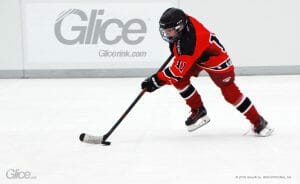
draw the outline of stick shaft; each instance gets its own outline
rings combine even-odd
[[[103,137],[102,143],[103,141],[104,143],[109,136],[110,136],[123,120],[132,109],[145,93],[146,91],[147,90],[143,89],[130,105],[127,109],[121,116],[118,120],[113,126]],[[162,71],[168,64],[173,57],[173,55],[171,54],[158,70],[157,72]]]

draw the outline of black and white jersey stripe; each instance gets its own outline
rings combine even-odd
[[[241,101],[235,106],[237,109],[238,110],[242,113],[244,114],[248,112],[248,110],[252,107],[252,103],[248,97],[243,97]]]
[[[163,72],[165,75],[166,76],[175,80],[178,81],[183,78],[178,76],[177,76],[173,73],[169,67],[167,67]]]
[[[189,85],[184,88],[185,89],[179,90],[180,95],[185,99],[188,99],[193,96],[193,95],[196,91],[194,87],[191,85]]]

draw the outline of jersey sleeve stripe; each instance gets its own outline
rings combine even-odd
[[[166,75],[167,76],[170,78],[175,79],[177,81],[179,81],[182,77],[175,76],[173,72],[171,71],[169,67],[165,69],[164,72]]]

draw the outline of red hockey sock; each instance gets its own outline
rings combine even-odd
[[[184,88],[180,90],[179,91],[180,95],[185,99],[187,105],[190,106],[191,109],[195,109],[203,106],[203,104],[200,96],[194,87],[191,84],[189,85]]]
[[[246,116],[246,117],[251,123],[252,124],[256,127],[258,127],[260,122],[260,116],[257,111],[254,105],[252,105],[248,111],[243,114]]]
[[[190,98],[184,99],[186,100],[186,104],[192,108],[190,109],[196,109],[203,106],[203,104],[200,96],[196,90],[195,91],[191,96]]]
[[[232,85],[225,86],[221,88],[222,92],[223,95],[226,100],[226,101],[230,103],[236,107],[238,111],[245,115],[245,116],[255,127],[258,126],[260,120],[260,116],[257,111],[255,107],[252,103],[248,97],[244,96],[243,95],[238,88],[235,83],[230,84]]]

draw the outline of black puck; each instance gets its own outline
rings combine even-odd
[[[82,133],[81,135],[80,133],[79,140],[83,142],[85,135],[85,133]]]

